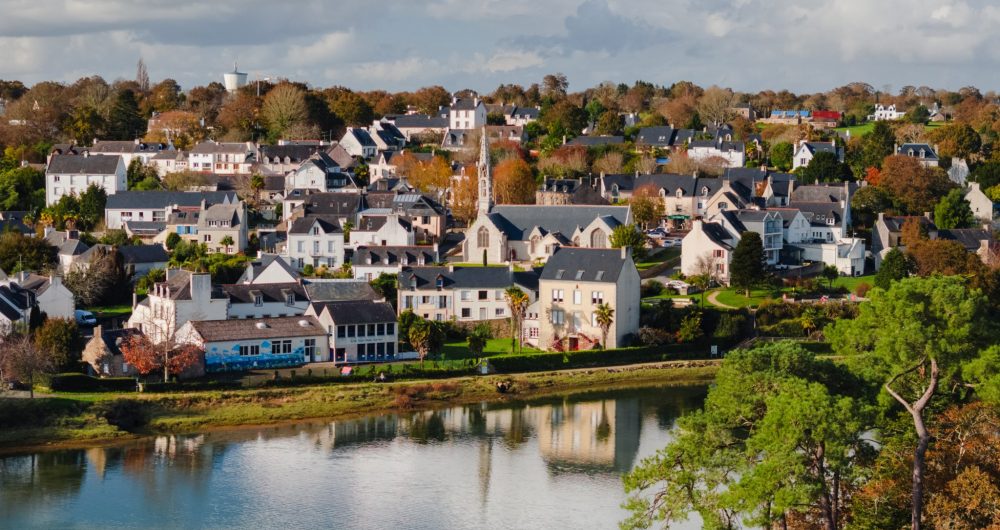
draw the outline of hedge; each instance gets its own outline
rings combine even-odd
[[[704,346],[692,344],[672,344],[670,345],[615,349],[611,350],[589,350],[566,352],[548,352],[490,357],[489,362],[498,372],[507,373],[598,366],[605,366],[695,358],[704,357],[707,352]]]
[[[63,373],[50,376],[49,386],[53,391],[72,392],[128,391],[136,391],[136,383],[135,379],[126,377],[108,378],[98,378],[78,373]]]

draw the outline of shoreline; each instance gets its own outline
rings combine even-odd
[[[719,366],[719,361],[666,361],[631,365],[441,379],[425,379],[385,383],[330,384],[298,387],[223,391],[203,391],[169,394],[110,393],[97,396],[90,394],[76,396],[63,394],[55,398],[35,398],[37,403],[53,400],[75,400],[84,410],[76,415],[54,418],[54,424],[9,429],[5,436],[0,433],[0,456],[113,445],[155,436],[267,427],[306,421],[332,421],[374,415],[430,410],[479,402],[509,402],[593,390],[661,385],[695,385],[711,383]],[[137,403],[149,412],[149,421],[143,428],[129,431],[112,426],[89,410],[94,404],[122,398]],[[495,388],[498,381],[512,381],[513,387],[510,393],[499,393]]]

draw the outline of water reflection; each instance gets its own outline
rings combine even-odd
[[[129,527],[144,524],[155,527],[308,526],[475,528],[569,525],[573,520],[584,527],[613,525],[622,515],[618,506],[623,497],[619,477],[640,459],[666,444],[677,415],[702,403],[704,388],[677,387],[610,391],[522,402],[483,404],[331,422],[312,422],[214,432],[191,436],[164,436],[123,445],[0,458],[0,525],[20,528],[63,527]],[[252,505],[254,516],[239,507]],[[307,510],[319,502],[323,510]],[[369,493],[380,492],[376,503]]]

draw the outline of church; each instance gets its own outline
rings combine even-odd
[[[478,166],[477,218],[467,230],[463,244],[463,261],[480,264],[484,259],[489,263],[546,261],[559,247],[610,248],[611,232],[618,226],[632,223],[630,206],[570,205],[494,205],[493,186],[488,137],[482,133]]]

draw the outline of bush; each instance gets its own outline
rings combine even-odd
[[[748,321],[746,315],[736,312],[726,313],[721,315],[718,325],[714,330],[713,337],[716,342],[723,343],[733,343],[737,342],[744,336]]]
[[[673,335],[666,330],[652,327],[645,326],[638,329],[638,339],[641,344],[647,346],[660,346],[672,343],[673,341]]]
[[[649,280],[641,284],[641,298],[648,298],[660,295],[664,290],[664,286],[661,282],[654,280]]]
[[[872,286],[866,282],[861,282],[855,287],[854,294],[859,297],[864,298],[867,294],[872,288]]]
[[[669,344],[669,345],[614,349],[615,350],[586,350],[566,352],[545,352],[503,356],[490,358],[490,363],[498,372],[505,373],[539,371],[581,367],[608,366],[646,362],[695,358],[704,357],[706,352],[703,348],[694,348],[690,345]]]
[[[126,399],[117,399],[96,403],[92,409],[97,416],[105,419],[111,425],[127,431],[131,431],[149,424],[150,414],[147,404],[136,400]]]
[[[50,378],[49,386],[53,391],[70,392],[136,391],[136,383],[135,379],[126,377],[112,378],[98,378],[78,373],[62,373],[53,375]]]
[[[87,405],[79,401],[68,399],[35,398],[37,399],[0,399],[0,429],[5,429],[23,427],[35,427],[48,424],[57,419],[80,414]]]
[[[793,319],[787,319],[771,325],[761,325],[760,328],[764,335],[782,337],[802,337],[806,335],[806,332],[799,320]]]

